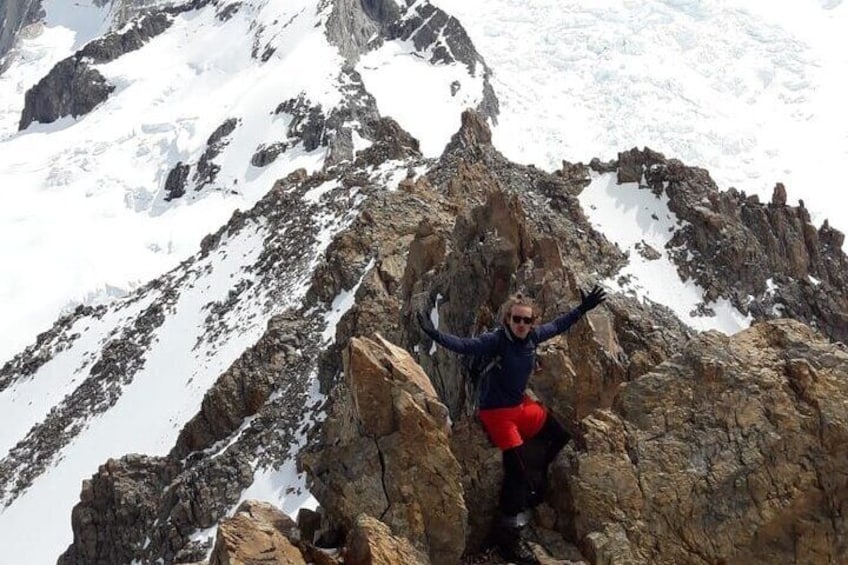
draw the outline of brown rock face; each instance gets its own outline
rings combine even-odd
[[[848,419],[843,400],[848,397],[848,353],[802,324],[785,320],[759,324],[732,337],[707,332],[691,343],[682,352],[643,377],[624,385],[612,410],[593,414],[584,421],[587,452],[559,460],[553,475],[567,488],[560,491],[555,504],[562,513],[573,513],[573,532],[597,563],[843,563],[848,559],[848,525],[842,517],[848,506]]]
[[[408,540],[392,535],[390,528],[378,520],[362,513],[357,519],[354,527],[348,535],[345,561],[346,565],[393,565],[397,564],[412,565],[429,565],[430,561],[427,556],[412,546]]]
[[[364,338],[353,338],[345,353],[345,396],[337,401],[326,425],[327,436],[336,439],[319,453],[304,458],[304,465],[315,480],[312,491],[331,516],[349,530],[363,512],[387,524],[394,535],[406,538],[435,563],[456,563],[464,550],[467,516],[461,483],[460,467],[450,449],[448,433],[449,425],[447,410],[438,400],[429,379],[406,352],[377,336],[375,340]]]
[[[209,565],[255,565],[264,564],[287,565],[306,565],[306,561],[297,547],[284,534],[294,527],[294,523],[284,514],[269,504],[250,502],[240,508],[232,518],[225,519],[220,523],[214,549],[210,558]]]
[[[204,449],[237,429],[245,417],[255,414],[267,400],[276,385],[276,379],[286,365],[298,362],[300,357],[297,351],[301,346],[303,329],[298,326],[297,316],[286,314],[270,319],[268,330],[254,346],[248,349],[218,379],[215,384],[204,396],[200,412],[188,422],[180,433],[171,455],[177,458],[185,457],[191,452]]]
[[[147,535],[145,528],[158,516],[161,492],[177,474],[179,469],[177,462],[169,459],[132,455],[119,460],[109,459],[92,478],[83,482],[80,503],[75,506],[71,517],[75,543],[57,560],[60,565],[80,565],[84,564],[101,565],[131,562],[133,554],[132,549],[142,543]]]

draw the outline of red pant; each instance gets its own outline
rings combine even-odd
[[[491,440],[499,449],[506,450],[522,445],[525,439],[531,438],[539,432],[544,424],[547,416],[545,408],[540,404],[525,396],[521,404],[513,407],[490,409],[480,409],[479,417]]]

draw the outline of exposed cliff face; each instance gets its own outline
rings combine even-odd
[[[378,336],[376,340],[354,338],[345,352],[345,382],[336,392],[338,399],[326,425],[329,437],[336,438],[316,458],[307,457],[304,463],[314,479],[313,491],[322,502],[332,520],[350,531],[363,512],[384,522],[395,533],[407,539],[435,563],[456,563],[464,550],[467,518],[460,478],[460,466],[450,449],[448,411],[439,400],[427,375],[416,365],[407,352],[388,343]]]
[[[78,117],[84,115],[106,99],[114,89],[97,70],[91,69],[85,61],[72,57],[57,64],[51,72],[26,93],[26,100],[19,127],[22,131],[33,122],[50,123],[64,116]]]
[[[561,459],[552,476],[564,488],[556,489],[556,508],[569,517],[573,532],[595,562],[672,563],[720,562],[735,563],[806,563],[843,562],[848,556],[845,521],[841,517],[848,500],[845,447],[848,438],[848,423],[843,406],[848,390],[848,352],[798,322],[782,320],[759,324],[732,337],[707,332],[691,342],[681,352],[642,377],[622,387],[612,411],[597,412],[583,421],[587,450]]]

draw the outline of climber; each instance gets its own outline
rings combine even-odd
[[[493,443],[501,450],[504,475],[500,498],[501,519],[497,531],[498,546],[504,558],[521,563],[533,563],[537,562],[522,536],[522,530],[529,520],[529,508],[541,502],[544,485],[534,485],[526,461],[525,441],[533,437],[547,442],[545,454],[545,469],[571,438],[559,422],[540,404],[530,399],[525,393],[529,378],[535,367],[535,348],[541,343],[566,331],[584,315],[607,299],[605,293],[597,284],[588,295],[580,290],[582,301],[574,310],[545,324],[535,325],[537,314],[533,300],[518,294],[510,297],[503,307],[503,328],[471,338],[463,338],[441,332],[434,327],[429,317],[418,311],[417,318],[422,330],[436,343],[456,353],[489,357],[500,357],[500,363],[484,388],[480,390],[479,418]]]

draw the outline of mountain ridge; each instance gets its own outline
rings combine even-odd
[[[645,257],[668,257],[680,275],[701,283],[699,317],[716,317],[710,305],[725,297],[760,324],[787,315],[819,328],[834,342],[845,339],[843,235],[826,224],[816,230],[803,206],[787,206],[785,188],[765,204],[736,191],[719,192],[708,173],[646,148],[623,151],[612,162],[567,163],[553,173],[508,161],[491,143],[496,99],[483,92],[476,110],[463,112],[460,126],[437,159],[423,155],[418,139],[383,113],[355,67],[341,68],[342,103],[329,108],[306,97],[276,101],[286,121],[286,147],[274,156],[289,167],[294,145],[321,160],[318,168],[291,170],[245,211],[236,210],[225,225],[199,242],[199,251],[162,276],[108,305],[79,306],[0,369],[0,394],[11,417],[0,462],[5,538],[19,544],[35,531],[27,528],[46,502],[46,486],[62,494],[48,499],[57,509],[77,504],[72,512],[38,517],[46,531],[72,523],[73,540],[59,535],[63,564],[206,560],[217,525],[235,511],[245,497],[264,488],[288,514],[320,502],[323,540],[343,544],[346,536],[380,529],[350,514],[332,487],[341,467],[373,464],[377,459],[361,457],[360,441],[405,463],[417,456],[358,433],[346,395],[346,380],[358,378],[344,363],[353,340],[377,334],[407,351],[432,382],[436,397],[424,402],[426,417],[457,424],[441,445],[467,476],[481,476],[481,483],[462,485],[468,517],[466,533],[434,550],[428,535],[411,520],[420,501],[404,491],[404,466],[394,468],[395,486],[375,485],[389,504],[381,514],[395,534],[434,560],[480,551],[497,481],[490,450],[470,421],[460,363],[443,352],[429,353],[414,323],[414,311],[436,307],[445,329],[468,335],[496,322],[498,308],[508,292],[521,289],[536,297],[546,317],[568,309],[584,286],[599,280],[615,291],[605,309],[540,354],[541,368],[532,385],[579,439],[622,399],[622,392],[701,336],[664,306],[642,299],[615,281],[635,250],[620,248],[591,222],[582,200],[594,179],[604,178],[624,192],[669,200],[668,212],[679,220],[666,248],[641,248]],[[400,17],[401,2],[358,4],[385,40],[413,41],[438,66],[456,50],[436,30],[456,29],[457,21],[418,2],[397,27],[382,21]],[[556,523],[545,522],[555,538],[572,540],[590,561],[603,559],[601,538],[621,541],[620,532],[574,522],[570,500],[551,500]],[[207,178],[214,184],[218,156],[246,125],[229,117],[208,137],[198,159],[179,164],[201,172],[188,194]],[[346,19],[357,2],[320,3],[329,28]],[[365,31],[347,47],[350,59],[375,46]],[[799,382],[828,365],[811,356],[812,374],[795,364],[789,376]],[[253,143],[238,154],[265,163],[272,155]],[[579,466],[557,478],[576,497]],[[644,552],[631,538],[615,551]],[[482,59],[457,60],[471,73]],[[405,415],[415,413],[414,401],[399,401]],[[786,335],[815,335],[790,325]],[[268,52],[269,43],[258,42],[257,58]],[[596,444],[587,457],[604,452]],[[363,410],[355,418],[377,417]]]

